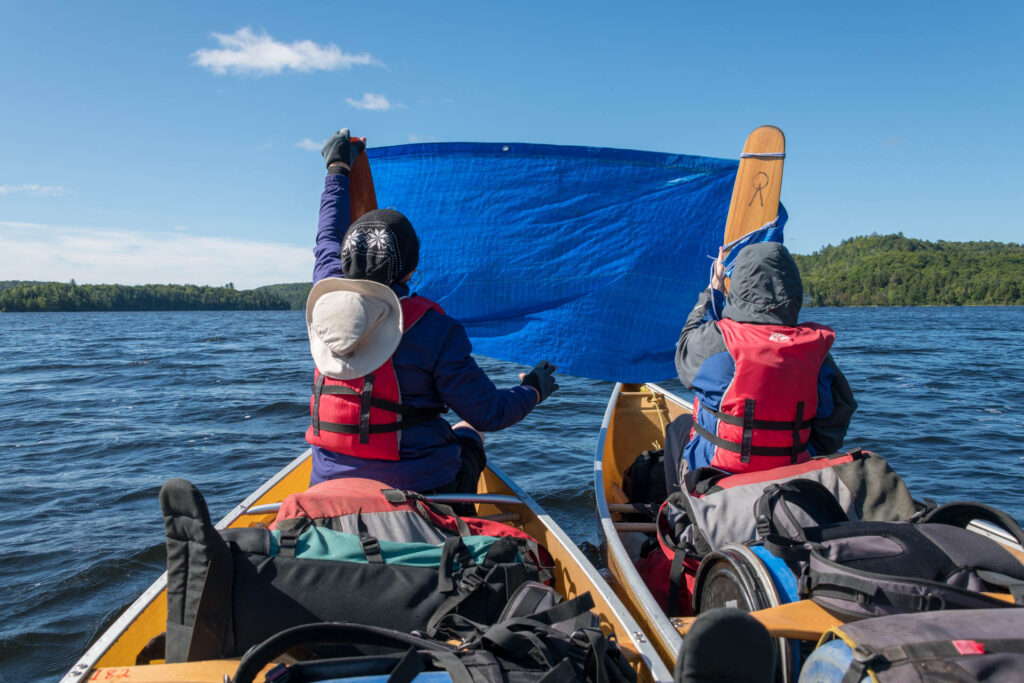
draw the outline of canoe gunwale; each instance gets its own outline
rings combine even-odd
[[[488,462],[488,467],[533,513],[553,537],[563,546],[562,550],[567,552],[573,563],[583,571],[591,581],[593,588],[608,606],[616,620],[625,627],[626,633],[615,633],[620,642],[629,641],[632,647],[640,656],[654,681],[673,681],[672,672],[667,668],[638,624],[625,606],[597,570],[579,549],[577,545],[537,502],[498,466]]]
[[[657,640],[663,655],[668,665],[672,667],[682,644],[682,638],[675,626],[660,607],[636,570],[614,526],[604,485],[604,458],[607,436],[624,383],[616,383],[609,400],[598,437],[594,464],[595,496],[597,509],[609,556],[609,564],[614,572],[622,572],[617,578],[625,590],[631,593],[639,603],[635,607],[644,613],[649,627],[654,631],[648,635]],[[648,383],[643,386],[692,410],[692,405],[657,385]]]

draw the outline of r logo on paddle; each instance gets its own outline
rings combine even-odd
[[[755,198],[759,200],[760,206],[764,208],[764,201],[763,190],[770,184],[770,178],[764,171],[760,171],[755,174],[753,182],[754,192],[748,204],[748,207],[752,205]]]

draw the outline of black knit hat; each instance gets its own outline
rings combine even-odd
[[[414,270],[418,264],[419,240],[411,224],[403,214],[391,209],[369,211],[352,223],[345,234],[341,250],[342,269],[346,278],[371,280],[389,285],[399,281]]]

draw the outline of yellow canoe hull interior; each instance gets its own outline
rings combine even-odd
[[[682,638],[676,627],[660,608],[635,568],[626,545],[631,537],[641,533],[620,522],[621,513],[612,513],[609,506],[629,502],[622,488],[623,474],[641,452],[663,447],[666,426],[675,418],[692,410],[690,404],[652,385],[617,384],[608,405],[598,441],[595,463],[595,486],[598,511],[607,547],[607,565],[613,576],[612,587],[642,627],[667,665],[673,667],[682,643]]]
[[[477,504],[477,515],[495,518],[524,530],[546,547],[554,561],[554,585],[566,598],[590,591],[605,632],[614,636],[643,681],[670,681],[672,676],[625,607],[573,542],[534,501],[496,466],[491,466],[483,473],[477,493],[515,496],[521,503]],[[136,667],[136,657],[151,640],[166,629],[166,574],[148,588],[93,645],[62,680],[66,683],[89,680],[179,681],[224,681],[224,675],[233,675],[238,664],[236,659],[173,664],[157,663]],[[217,526],[221,528],[249,527],[271,523],[276,515],[274,511],[249,513],[250,509],[281,502],[287,495],[308,489],[312,455],[307,451],[279,472],[227,515]]]

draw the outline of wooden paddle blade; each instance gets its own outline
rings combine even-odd
[[[828,629],[842,624],[843,622],[830,614],[823,608],[810,600],[802,600],[797,602],[789,603],[751,613],[768,631],[772,637],[777,637],[816,641]],[[672,620],[680,634],[684,636],[698,617],[688,617]]]
[[[779,128],[772,126],[762,126],[755,129],[747,138],[739,164],[725,230],[724,245],[734,241],[774,220],[778,214],[785,149],[785,136]]]
[[[354,221],[369,211],[377,209],[377,204],[373,180],[367,155],[364,150],[356,159],[350,171],[350,211],[351,221]]]
[[[817,641],[823,633],[831,628],[841,625],[845,622],[809,599],[805,599],[750,613],[756,619],[766,628],[772,637]],[[698,617],[687,617],[672,619],[679,633],[684,636]],[[1012,604],[1014,600],[1013,595],[1006,593],[984,593],[985,596]]]

